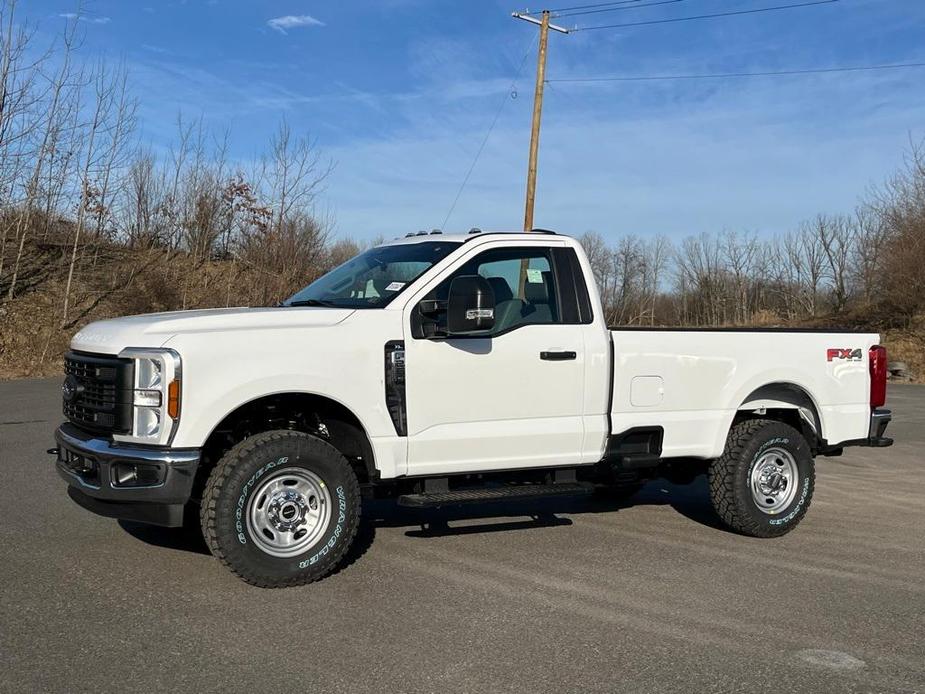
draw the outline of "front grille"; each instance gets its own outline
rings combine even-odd
[[[65,357],[65,379],[63,413],[68,420],[79,427],[98,433],[130,433],[132,420],[133,374],[132,360],[70,351]]]

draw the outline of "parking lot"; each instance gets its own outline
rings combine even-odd
[[[72,503],[46,452],[60,417],[59,379],[0,382],[0,658],[0,688],[4,691],[185,691],[446,692],[633,692],[752,691],[925,692],[925,386],[894,386],[890,392],[892,449],[849,449],[842,458],[819,459],[816,495],[803,525],[783,539],[742,538],[717,527],[702,480],[687,488],[654,481],[626,504],[597,499],[534,501],[449,513],[407,511],[381,501],[367,505],[360,546],[344,569],[318,584],[271,592],[243,584],[220,566],[191,534],[117,522],[93,516]]]

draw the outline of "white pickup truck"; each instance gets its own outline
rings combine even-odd
[[[781,330],[608,329],[587,258],[575,239],[552,233],[473,233],[459,235],[417,234],[368,250],[309,285],[278,307],[199,310],[128,317],[91,324],[74,337],[65,361],[64,422],[56,433],[57,466],[75,502],[101,515],[176,527],[195,512],[211,552],[243,580],[266,588],[301,584],[321,578],[340,563],[357,534],[363,495],[392,496],[403,506],[429,507],[537,496],[586,493],[595,488],[625,495],[647,479],[661,475],[680,482],[707,473],[712,501],[721,521],[736,531],[758,537],[782,536],[798,524],[811,503],[816,455],[838,455],[845,446],[887,446],[886,355],[875,334]]]

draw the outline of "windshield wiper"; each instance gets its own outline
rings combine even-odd
[[[317,299],[305,299],[293,301],[285,305],[291,307],[308,306],[338,308],[335,304]]]

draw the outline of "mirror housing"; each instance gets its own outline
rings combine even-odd
[[[451,337],[470,335],[490,330],[494,325],[495,296],[491,286],[485,278],[478,275],[465,275],[454,278],[450,286],[447,307],[447,335]]]

